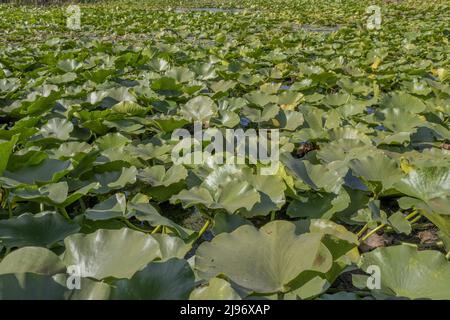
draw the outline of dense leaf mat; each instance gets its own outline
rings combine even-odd
[[[0,299],[368,299],[409,298],[450,299],[450,132],[449,1],[356,1],[294,0],[184,1],[113,1],[81,5],[81,30],[67,30],[65,7],[0,5]],[[208,160],[199,164],[175,164],[171,156],[177,142],[170,138],[175,129],[183,128],[192,132],[196,120],[204,129],[279,129],[280,165],[273,175],[261,175],[262,163],[217,165]],[[374,4],[381,6],[381,29],[369,30],[366,25],[373,12],[365,9]]]

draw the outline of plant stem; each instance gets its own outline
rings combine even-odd
[[[209,226],[211,222],[208,218],[203,226],[199,232],[199,233],[197,237],[198,240],[205,232]]]
[[[404,218],[407,220],[408,220],[413,217],[417,215],[418,214],[420,213],[416,210],[415,210],[406,217]]]
[[[271,211],[270,216],[270,220],[273,221],[275,220],[275,216],[276,212],[275,211]]]
[[[357,237],[360,238],[368,228],[368,223],[366,223],[361,230],[357,233]]]
[[[69,221],[71,221],[71,219],[66,210],[64,207],[60,207],[59,209],[63,216],[65,218]]]
[[[85,203],[81,197],[79,200],[80,207],[82,211],[83,212],[87,211],[86,210],[86,206]]]
[[[2,189],[0,189],[0,193],[1,201],[0,200],[1,206],[2,208],[6,208],[7,192]]]
[[[5,208],[8,202],[9,204],[10,200],[9,202],[10,191],[8,189],[4,189],[5,191],[4,196],[3,194],[4,199],[2,200],[3,202],[3,208]]]
[[[151,233],[151,234],[155,234],[156,233],[160,230],[162,226],[160,225],[159,225],[153,229]]]
[[[415,218],[410,221],[410,224],[412,224],[418,221],[418,220],[423,216],[419,214],[419,215],[415,217]]]
[[[11,219],[13,216],[12,210],[12,206],[10,202],[8,202],[8,208],[9,218]]]
[[[360,240],[363,241],[364,241],[376,232],[386,226],[386,224],[381,224],[381,225],[372,230],[365,236]],[[412,223],[416,221],[420,218],[420,214],[419,213],[417,210],[415,210],[407,216],[406,215],[405,219],[408,220],[413,217],[414,217],[418,214],[419,214],[416,218],[410,221],[410,223]],[[368,228],[368,224],[367,224],[357,233],[358,238],[361,237]]]
[[[368,239],[368,238],[379,230],[385,227],[386,225],[387,224],[382,224],[372,230],[361,239],[361,241],[364,241]]]

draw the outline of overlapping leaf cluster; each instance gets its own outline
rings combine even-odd
[[[188,1],[110,2],[82,5],[81,31],[67,30],[65,8],[0,5],[0,189],[0,299],[245,299],[249,298],[288,299],[384,298],[391,297],[450,299],[450,265],[445,256],[450,249],[450,93],[448,5],[444,0],[431,4],[413,0],[396,3],[379,2],[383,18],[381,30],[367,30],[367,1],[237,1]],[[200,121],[205,129],[278,129],[280,133],[280,167],[274,175],[260,175],[261,164],[174,164],[170,155],[177,142],[170,138],[176,128],[192,129],[193,121]],[[360,246],[377,231],[394,236],[393,245],[367,252]],[[413,239],[423,226],[437,234],[438,240],[427,251]],[[374,264],[381,269],[381,290],[367,290],[365,271]],[[74,265],[81,274],[80,290],[67,287]],[[352,288],[339,289],[344,274],[355,271]]]

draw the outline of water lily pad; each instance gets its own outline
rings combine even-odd
[[[210,242],[202,244],[197,251],[195,265],[202,277],[210,278],[222,273],[242,287],[262,293],[283,292],[290,290],[289,283],[303,272],[308,270],[320,272],[327,272],[331,267],[331,254],[321,242],[322,234],[304,234],[299,236],[295,234],[295,225],[285,221],[275,221],[266,225],[259,230],[252,226],[245,225],[240,227],[231,233],[221,233]]]
[[[186,255],[192,248],[192,243],[196,239],[188,239],[184,241],[180,238],[175,236],[171,236],[166,234],[157,234],[152,235],[155,240],[159,243],[161,254],[161,261],[168,260],[174,258],[183,259]]]
[[[54,159],[46,159],[36,166],[25,167],[13,172],[5,171],[3,179],[7,185],[16,186],[23,184],[42,184],[52,182],[56,182],[69,172],[71,170],[72,166],[70,161],[62,161]]]
[[[79,288],[75,287],[72,289],[67,288],[67,287],[68,279],[70,284],[70,280],[68,274],[58,274],[52,277],[56,282],[68,289],[66,291],[63,299],[68,300],[108,300],[110,296],[111,286],[106,283],[97,281],[87,278],[79,278]]]
[[[49,138],[49,137],[64,141],[69,139],[70,135],[74,128],[73,124],[65,119],[53,118],[48,121],[47,124],[42,127],[40,132],[43,137]]]
[[[303,161],[299,159],[294,159],[291,155],[283,154],[281,160],[295,177],[303,182],[313,190],[322,190],[329,192],[338,193],[342,185],[343,177],[338,171],[328,168],[330,167],[319,165],[315,165],[307,161]]]
[[[77,234],[67,237],[64,241],[66,249],[64,253],[63,259],[66,265],[78,265],[84,272],[83,277],[91,277],[99,280],[110,277],[121,278],[130,278],[139,270],[148,263],[161,256],[161,254],[158,242],[152,236],[125,228],[120,230],[99,230],[93,233],[87,235],[83,234]]]
[[[126,199],[124,193],[117,193],[106,200],[97,204],[92,208],[86,210],[85,214],[87,219],[94,220],[108,220],[108,219],[124,217],[126,213]]]
[[[411,112],[418,113],[423,112],[426,108],[426,107],[422,100],[409,94],[402,92],[394,93],[387,96],[385,96],[381,103],[383,107],[391,108],[395,108],[406,109]]]
[[[441,252],[431,250],[419,251],[414,247],[407,245],[400,245],[386,248],[379,248],[362,256],[361,264],[361,268],[366,271],[369,266],[374,265],[380,267],[381,293],[414,299],[421,299],[425,298],[434,299],[450,299],[450,288],[448,284],[450,281],[450,264]]]
[[[34,274],[35,273],[24,273],[20,274],[10,274],[0,275],[0,300],[63,300],[66,289],[65,287],[55,281],[51,276]]]
[[[41,246],[45,247],[50,246],[70,235],[76,233],[81,228],[78,224],[69,222],[63,218],[60,214],[53,212],[44,212],[36,215],[29,213],[23,214],[16,218],[5,220],[0,220],[0,243],[7,247]]]
[[[211,278],[206,286],[199,287],[192,291],[189,297],[190,300],[240,300],[241,298],[228,282],[222,279],[218,278]]]
[[[317,218],[321,218],[330,219],[334,213],[339,212],[347,208],[350,202],[350,198],[344,190],[337,195],[333,193],[307,193],[305,197],[301,197],[301,199],[293,200],[289,205],[286,212],[290,217]]]
[[[19,137],[18,136],[14,136],[11,140],[12,141],[1,141],[0,139],[0,175],[4,173],[2,172],[6,169],[8,162],[9,158],[12,152],[13,148]]]
[[[65,272],[66,267],[57,255],[51,251],[47,249],[39,247],[25,247],[14,251],[7,255],[0,263],[0,274],[8,274],[31,273],[45,275],[54,275],[58,273]]]
[[[238,215],[234,215],[221,212],[218,212],[215,216],[212,231],[215,235],[217,235],[224,232],[229,233],[230,233],[239,227],[247,224],[251,225],[251,222],[245,219]]]
[[[394,187],[401,192],[409,196],[417,198],[423,201],[435,212],[441,214],[450,215],[450,171],[445,167],[430,167],[426,168],[419,168],[415,170],[411,170],[408,175],[395,184]]]
[[[217,107],[213,100],[206,96],[199,96],[190,100],[184,105],[182,107],[180,112],[186,119],[196,121],[201,121],[208,120],[217,113]]]
[[[166,187],[170,185],[186,178],[188,173],[184,166],[180,165],[175,165],[166,170],[164,166],[160,165],[152,166],[153,167],[146,168],[139,173],[139,179],[149,183],[154,186],[164,186]]]
[[[170,219],[160,214],[151,204],[147,203],[136,203],[130,202],[127,209],[130,216],[134,216],[138,220],[147,222],[152,226],[165,226],[171,228],[179,234],[181,238],[185,239],[189,237],[191,233],[188,229],[184,228],[176,223]]]
[[[187,299],[195,284],[194,274],[188,263],[184,260],[174,258],[165,262],[154,262],[135,274],[130,280],[119,280],[114,283],[114,287],[111,293],[111,299],[128,300],[170,300]]]
[[[380,153],[375,154],[367,156],[363,158],[354,159],[349,162],[349,167],[351,168],[354,175],[361,177],[367,181],[377,181],[382,183],[384,188],[386,189],[392,186],[392,184],[400,178],[401,172],[396,162],[385,155]]]
[[[246,181],[239,181],[233,177],[240,176],[245,176],[245,172],[233,165],[225,165],[218,168],[207,176],[201,186],[192,188],[187,190],[183,190],[178,194],[171,197],[171,203],[181,202],[185,208],[197,204],[201,204],[212,209],[226,209],[230,214],[241,208],[244,208],[249,211],[256,203],[260,201],[260,195],[252,184]]]

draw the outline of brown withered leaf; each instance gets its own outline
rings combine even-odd
[[[418,233],[418,238],[419,238],[421,243],[424,244],[428,244],[436,242],[439,239],[433,230],[426,230]]]
[[[384,233],[380,235],[376,233],[370,236],[370,237],[360,244],[360,248],[362,252],[366,252],[379,247],[383,247],[387,246],[391,244],[393,240],[393,237],[389,236],[388,235]]]

